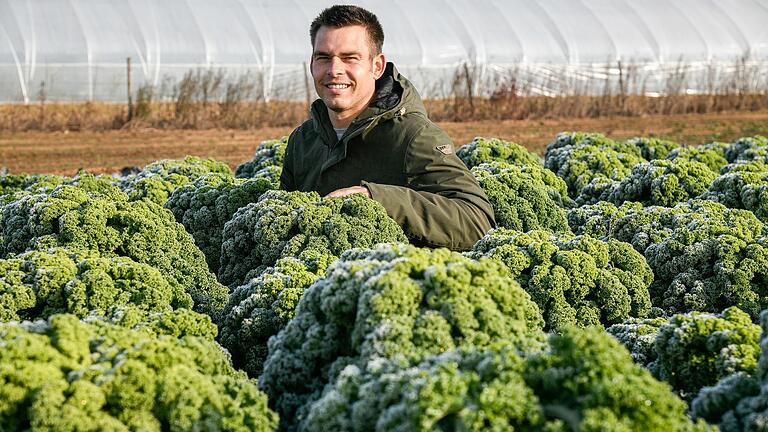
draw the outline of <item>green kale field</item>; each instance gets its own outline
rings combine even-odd
[[[0,174],[0,431],[637,431],[768,431],[768,138],[760,136],[688,146],[655,138],[611,139],[599,133],[565,132],[554,137],[543,159],[511,141],[477,138],[456,151],[489,196],[499,225],[465,253],[415,247],[380,204],[359,194],[338,198],[277,190],[286,138],[262,142],[253,158],[233,170],[223,162],[195,157],[157,161],[124,176]]]

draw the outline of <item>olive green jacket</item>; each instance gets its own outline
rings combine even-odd
[[[361,185],[368,188],[373,199],[382,204],[392,218],[399,223],[414,244],[433,247],[445,247],[455,250],[467,250],[495,224],[492,206],[474,178],[460,159],[454,154],[452,142],[446,133],[428,119],[423,103],[410,82],[399,74],[392,64],[388,63],[384,74],[376,83],[376,97],[369,107],[354,120],[339,141],[331,124],[325,104],[318,98],[311,107],[311,118],[293,131],[289,138],[280,183],[283,190],[316,191],[322,196],[340,188]]]

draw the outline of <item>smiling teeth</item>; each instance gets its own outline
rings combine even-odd
[[[349,87],[349,85],[343,84],[330,84],[329,83],[328,88],[335,89],[343,89]]]

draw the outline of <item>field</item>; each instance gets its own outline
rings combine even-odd
[[[142,166],[156,160],[192,155],[224,161],[232,167],[251,158],[257,146],[262,140],[280,137],[290,132],[291,127],[274,127],[254,130],[234,129],[184,130],[139,129],[93,132],[16,132],[0,131],[0,168],[5,167],[12,173],[43,173],[72,175],[80,168],[96,173],[114,173],[125,167]],[[518,120],[439,123],[449,134],[457,145],[469,142],[476,136],[499,137],[519,143],[533,152],[542,154],[544,148],[554,137],[557,132],[569,130],[600,131],[613,138],[620,139],[636,136],[658,137],[692,145],[713,141],[731,141],[739,137],[768,132],[768,111],[696,115],[695,114],[637,117],[587,118],[559,120]]]
[[[768,124],[768,111],[745,114],[492,122],[440,123],[460,147],[456,153],[487,197],[476,206],[496,219],[471,222],[457,213],[454,218],[398,214],[391,205],[356,194],[340,198],[277,189],[285,155],[287,129],[237,130],[124,130],[108,132],[6,133],[0,135],[1,163],[11,171],[0,176],[0,430],[204,430],[271,431],[513,430],[546,431],[660,430],[697,432],[763,430],[768,421]],[[420,195],[413,209],[458,206],[455,200]],[[445,248],[417,247],[426,231]],[[124,167],[144,167],[119,177],[78,171],[112,173]],[[424,175],[416,172],[411,183],[417,188]],[[23,171],[64,175],[14,175]],[[468,186],[465,194],[483,195]]]

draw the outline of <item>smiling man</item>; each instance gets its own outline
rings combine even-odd
[[[376,16],[361,7],[337,5],[322,11],[309,27],[312,46],[311,71],[319,98],[311,106],[311,118],[295,130],[289,138],[281,179],[281,188],[286,190],[315,191],[334,198],[359,192],[381,203],[393,219],[399,223],[414,244],[433,247],[445,247],[455,250],[467,250],[495,224],[492,206],[474,178],[454,152],[452,142],[446,133],[429,120],[420,97],[409,81],[402,76],[382,52],[384,34]]]

